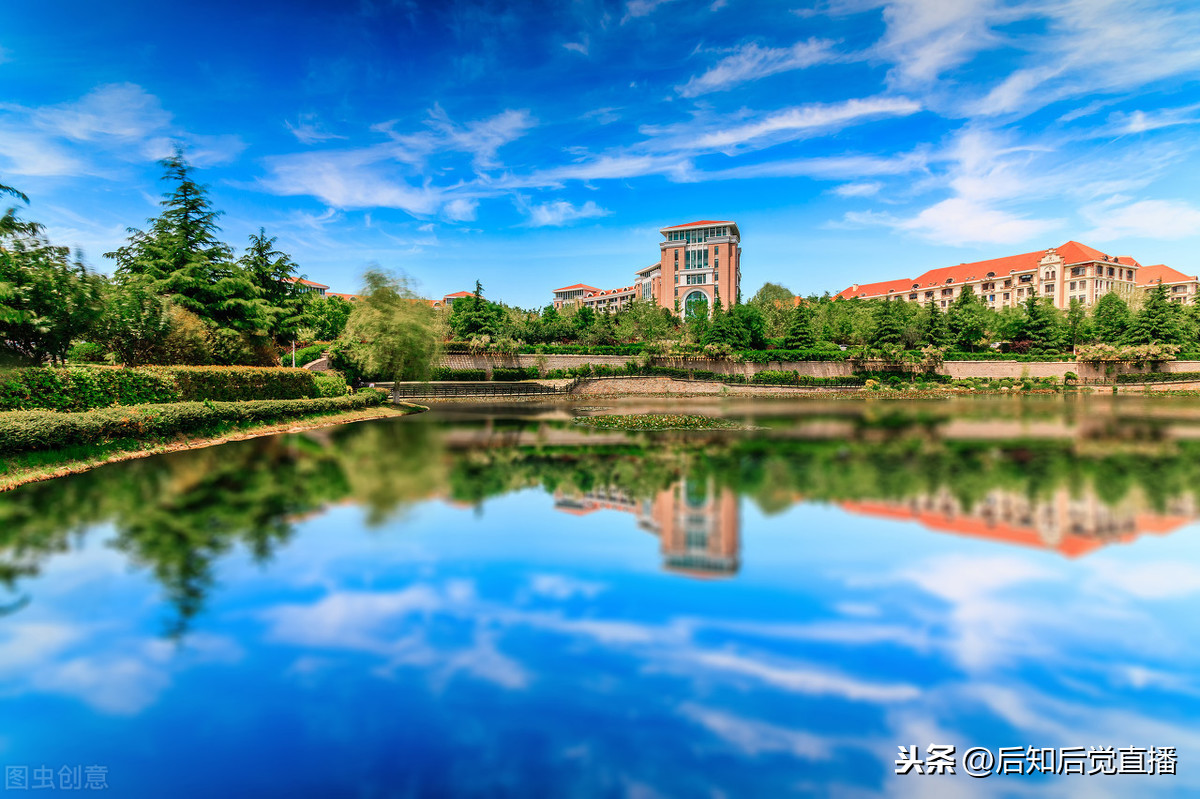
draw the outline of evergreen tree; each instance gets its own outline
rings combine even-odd
[[[172,187],[160,203],[163,209],[159,216],[148,220],[149,231],[130,229],[128,244],[105,256],[116,260],[118,275],[142,275],[150,280],[152,289],[221,329],[243,330],[252,329],[258,318],[253,286],[234,264],[230,248],[218,239],[220,212],[213,209],[205,186],[196,183],[192,176],[193,169],[184,159],[180,150],[160,163],[164,170],[163,177]]]
[[[759,309],[750,305],[736,304],[727,315],[731,323],[742,331],[744,335],[739,335],[739,340],[744,338],[746,347],[753,350],[762,350],[767,348],[767,323]]]
[[[987,329],[987,319],[986,308],[975,293],[970,284],[964,286],[960,294],[949,306],[947,322],[953,344],[965,351],[974,351],[986,337]]]
[[[952,340],[947,318],[948,314],[944,313],[931,300],[926,303],[922,317],[922,337],[925,344],[940,347],[946,347],[950,345]]]
[[[1024,315],[1021,320],[1016,338],[1029,343],[1029,352],[1035,354],[1058,352],[1061,348],[1061,330],[1059,324],[1057,309],[1053,306],[1049,298],[1040,299],[1031,294],[1022,305]]]
[[[898,302],[889,300],[878,300],[876,304],[872,315],[874,326],[870,339],[871,346],[903,345],[903,331],[900,323]]]
[[[1125,336],[1127,342],[1133,344],[1149,344],[1153,343],[1180,344],[1183,340],[1183,336],[1179,306],[1169,300],[1166,287],[1160,283],[1148,296],[1143,306],[1136,315]]]
[[[1108,292],[1098,300],[1092,310],[1092,317],[1094,333],[1101,342],[1114,344],[1123,340],[1131,321],[1131,315],[1127,304],[1114,292]]]
[[[1077,298],[1071,298],[1066,317],[1067,334],[1072,348],[1091,339],[1092,327],[1084,303]]]
[[[264,229],[260,228],[259,232],[249,236],[250,244],[238,263],[244,275],[253,287],[258,301],[255,307],[259,315],[259,325],[276,339],[281,341],[293,337],[298,327],[312,325],[312,301],[323,302],[321,298],[299,292],[296,265],[286,253],[275,249],[277,238],[267,236]]]
[[[9,208],[0,220],[0,353],[27,364],[40,364],[48,360],[56,362],[64,359],[73,339],[90,333],[100,315],[102,279],[90,272],[78,257],[72,262],[67,248],[52,245],[43,235],[40,224],[20,220],[14,208]],[[0,185],[0,192],[26,201],[25,195],[11,187]]]
[[[449,325],[458,338],[465,339],[482,335],[498,335],[501,328],[501,320],[504,314],[501,307],[484,299],[482,284],[477,279],[472,297],[454,301],[451,310]]]
[[[789,318],[784,345],[788,349],[813,349],[816,345],[816,339],[813,328],[813,307],[808,301],[802,301],[793,308]]]

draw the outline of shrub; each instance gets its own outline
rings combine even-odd
[[[1200,381],[1200,372],[1150,372],[1137,374],[1118,374],[1113,378],[1116,383],[1167,382]]]
[[[436,381],[484,381],[488,378],[486,371],[482,369],[453,369],[446,367],[435,367],[432,371],[431,380]]]
[[[345,395],[349,390],[344,376],[336,371],[331,370],[323,372],[313,372],[317,397],[336,397]]]
[[[0,411],[43,409],[65,411],[80,411],[111,406],[188,401],[236,401],[308,398],[322,396],[338,396],[345,393],[345,379],[334,371],[319,384],[315,373],[304,370],[267,367],[176,367],[133,368],[108,367],[38,368],[14,370],[0,375]]]
[[[283,418],[344,411],[379,405],[385,400],[382,392],[367,390],[353,395],[331,398],[234,402],[185,402],[162,405],[121,406],[76,413],[60,413],[42,410],[0,413],[0,452],[10,453],[57,448],[125,439],[149,439],[209,431],[226,425],[268,422]]]
[[[295,363],[296,367],[302,367],[322,357],[322,353],[329,349],[329,343],[315,343],[302,348],[298,348],[295,352]],[[290,349],[280,350],[281,361],[284,365],[291,366],[292,362],[292,353]]]
[[[796,385],[798,382],[798,373],[794,371],[764,370],[753,375],[751,382],[755,384],[790,385]]]
[[[518,381],[538,378],[538,370],[535,368],[520,368],[494,367],[492,371],[492,377],[493,381]]]
[[[101,345],[91,342],[83,342],[77,342],[70,347],[67,354],[67,361],[75,363],[105,363],[106,349]]]

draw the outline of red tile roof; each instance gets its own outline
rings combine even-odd
[[[1162,264],[1141,267],[1137,273],[1137,285],[1142,287],[1154,285],[1161,283],[1175,283],[1196,281],[1200,278],[1194,275],[1190,276]]]
[[[451,299],[456,299],[461,298],[470,297],[474,296],[473,292],[465,291],[461,291],[445,295],[442,300]]]
[[[913,281],[909,279],[894,280],[865,284],[845,289],[836,296],[848,299],[855,297],[874,297],[887,295],[889,291],[896,293],[908,292],[912,290]]]
[[[850,287],[837,296],[879,296],[887,293],[888,288],[898,292],[902,283],[905,291],[911,291],[912,284],[917,284],[921,291],[937,286],[954,285],[969,281],[987,279],[991,272],[995,278],[1005,277],[1013,272],[1022,272],[1034,269],[1045,254],[1045,250],[1031,252],[929,270],[912,280],[896,280],[861,285],[856,290]],[[1069,241],[1055,249],[1067,265],[1093,261],[1119,263],[1100,251],[1075,241]],[[1137,264],[1132,258],[1125,256],[1124,265]]]
[[[580,283],[554,290],[555,292],[572,290],[577,289],[587,289],[593,291],[600,291],[595,287]]]
[[[702,220],[694,222],[666,227],[660,230],[671,230],[691,227],[696,226],[731,225],[736,225],[736,223],[728,220]]]
[[[1045,255],[1045,251],[1032,252],[929,270],[911,282],[917,283],[922,289],[946,284],[948,279],[954,284],[970,280],[987,278],[989,271],[996,277],[1006,276],[1011,272],[1026,271],[1035,268],[1038,262]]]
[[[335,297],[349,301],[356,301],[359,299],[359,295],[343,293],[327,292],[327,297]]]
[[[287,277],[282,280],[286,282],[313,287],[315,288],[328,289],[329,286],[304,279]]]

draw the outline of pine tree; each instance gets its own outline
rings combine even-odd
[[[898,315],[898,302],[889,300],[878,300],[874,309],[873,316],[874,328],[871,335],[872,346],[878,347],[890,345],[901,345],[903,341],[903,332]]]
[[[1145,303],[1134,319],[1125,336],[1127,342],[1133,344],[1149,344],[1154,343],[1177,344],[1182,343],[1183,337],[1181,321],[1179,317],[1179,307],[1169,300],[1166,287],[1160,283],[1148,296]]]
[[[792,309],[786,330],[785,345],[786,349],[813,349],[816,345],[816,338],[813,328],[813,309],[807,301],[802,301]]]
[[[266,236],[265,229],[260,228],[259,232],[248,237],[250,244],[238,263],[244,275],[253,287],[258,301],[255,308],[260,317],[259,324],[274,338],[282,340],[292,337],[300,326],[312,325],[315,321],[315,314],[311,312],[310,302],[326,302],[327,300],[306,295],[298,290],[296,265],[286,253],[275,249],[277,238]]]
[[[1066,316],[1067,334],[1072,348],[1091,338],[1091,326],[1084,303],[1077,298],[1071,298]]]
[[[1102,342],[1114,344],[1123,340],[1131,322],[1131,316],[1128,306],[1123,299],[1114,292],[1108,292],[1098,300],[1092,310],[1093,327],[1096,337]]]
[[[1030,342],[1029,352],[1036,354],[1058,352],[1061,348],[1061,332],[1057,311],[1048,298],[1040,299],[1032,295],[1023,303],[1024,317],[1021,321],[1018,339]]]
[[[159,161],[164,170],[163,177],[172,187],[160,203],[163,209],[159,216],[148,220],[149,231],[130,228],[128,244],[105,256],[116,260],[118,275],[146,277],[155,293],[169,298],[177,305],[191,311],[211,325],[222,342],[221,350],[226,352],[243,333],[262,333],[260,307],[251,282],[234,262],[230,248],[218,239],[220,212],[213,209],[205,186],[194,182],[191,167],[178,149],[172,157]]]
[[[966,351],[974,351],[986,337],[986,311],[970,284],[964,286],[959,296],[949,305],[947,322],[953,343]]]
[[[952,339],[948,325],[947,314],[942,312],[931,299],[926,305],[923,316],[923,339],[926,344],[938,347],[948,347]]]

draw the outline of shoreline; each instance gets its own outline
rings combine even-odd
[[[59,462],[20,467],[0,476],[0,494],[29,484],[85,472],[104,465],[168,453],[202,448],[265,436],[300,432],[386,418],[402,417],[429,410],[427,406],[414,403],[399,402],[360,410],[298,418],[293,420],[257,425],[216,435],[187,437],[168,442],[143,442],[147,446],[138,449],[128,448],[71,458]]]

